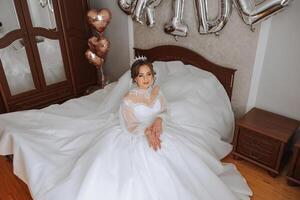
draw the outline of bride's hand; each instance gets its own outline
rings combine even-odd
[[[162,132],[162,119],[159,117],[157,117],[153,123],[151,127],[152,127],[152,132],[154,132],[154,133],[157,138],[160,138],[160,136]]]
[[[160,142],[161,144],[160,138],[156,136],[155,132],[153,132],[152,127],[153,126],[151,126],[147,128],[146,127],[145,134],[147,137],[149,144],[149,146],[153,148],[155,151],[161,148]]]
[[[162,132],[162,120],[159,116],[158,118],[156,118],[154,122],[153,122],[151,126],[145,129],[145,134],[147,137],[149,144],[149,146],[153,148],[155,151],[161,148],[161,143],[160,136]]]

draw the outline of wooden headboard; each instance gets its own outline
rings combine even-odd
[[[149,61],[153,62],[156,61],[170,61],[181,60],[185,64],[189,64],[201,69],[208,71],[214,74],[220,82],[224,87],[230,99],[231,99],[232,92],[234,79],[234,74],[236,70],[218,65],[209,61],[197,53],[191,50],[182,47],[171,45],[163,45],[165,46],[160,46],[149,49],[144,50],[142,49],[134,48],[135,52],[135,56],[142,55],[147,57]]]

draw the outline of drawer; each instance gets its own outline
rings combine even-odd
[[[238,138],[236,151],[241,154],[250,158],[262,164],[271,168],[275,168],[279,154],[281,143],[281,142],[272,138],[263,135],[245,128],[240,128],[239,130],[239,134]]]
[[[9,105],[10,111],[16,111],[34,108],[41,108],[58,102],[62,100],[70,99],[73,95],[73,91],[69,88],[63,88],[61,89],[56,91],[52,91],[50,92],[46,91],[39,93],[39,94],[28,99],[23,99],[15,102],[11,102]]]

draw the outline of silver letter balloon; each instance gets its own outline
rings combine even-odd
[[[165,24],[165,28],[164,29],[167,34],[171,34],[171,35],[184,37],[187,36],[188,28],[188,27],[183,21],[183,16],[184,6],[185,0],[174,0],[173,2],[174,16],[169,23]]]
[[[232,8],[232,1],[230,0],[219,0],[219,17],[213,20],[208,20],[208,11],[207,0],[195,0],[196,9],[199,26],[198,30],[200,34],[209,34],[213,33],[218,34],[223,28],[226,24],[231,14]]]
[[[239,14],[243,20],[246,24],[251,26],[275,14],[281,11],[288,5],[291,0],[266,0],[261,3],[257,5],[256,6],[254,0],[233,0],[236,8],[237,8]]]
[[[138,0],[118,0],[118,4],[122,11],[123,10],[127,15],[131,15],[133,12],[135,5],[137,1]]]
[[[219,6],[219,11],[218,16],[214,20],[209,19],[208,6],[208,0],[194,0],[197,20],[198,24],[198,31],[201,35],[206,34],[214,34],[218,35],[220,31],[224,28],[232,12],[232,1],[234,4],[240,16],[245,23],[246,24],[251,26],[262,21],[263,20],[281,11],[288,6],[291,0],[261,0],[259,4],[254,0],[218,0]],[[117,0],[120,7],[126,14],[131,15],[133,20],[143,24],[146,20],[147,25],[151,27],[155,24],[155,8],[160,5],[162,0]],[[173,16],[171,20],[163,26],[165,33],[177,36],[186,37],[188,33],[188,26],[183,21],[183,17],[185,0],[173,0]]]
[[[144,20],[146,20],[147,25],[151,27],[155,24],[155,8],[160,5],[161,0],[118,0],[118,4],[119,6],[126,14],[131,15],[133,20],[141,24],[144,24]]]

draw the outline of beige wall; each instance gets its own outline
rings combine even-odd
[[[197,32],[198,26],[196,20],[194,9],[194,0],[186,0],[185,3],[184,20],[188,25],[190,30],[188,36],[185,38],[179,38],[177,43],[172,36],[164,33],[163,26],[171,17],[172,13],[172,0],[163,0],[160,6],[156,10],[156,25],[151,29],[143,25],[134,23],[134,46],[138,48],[149,48],[160,45],[167,44],[179,45],[195,51],[212,61],[218,64],[237,69],[233,93],[232,103],[234,111],[238,116],[245,111],[249,92],[252,71],[255,59],[256,49],[259,32],[259,27],[253,32],[250,31],[248,26],[245,25],[238,15],[234,7],[229,21],[222,31],[219,37],[212,35],[201,35]],[[212,13],[216,13],[217,4],[215,0],[213,5],[209,5]]]
[[[132,33],[129,32],[128,20],[128,16],[119,8],[116,0],[112,1],[112,0],[101,1],[97,0],[88,0],[90,8],[108,8],[112,13],[112,19],[106,30],[104,32],[105,37],[109,39],[111,43],[109,51],[105,61],[104,68],[104,72],[110,81],[114,81],[118,79],[129,67],[130,59],[130,49],[129,38],[132,37]]]
[[[263,62],[262,72],[261,73],[255,106],[277,113],[299,120],[300,120],[300,91],[299,87],[300,83],[300,41],[299,37],[300,33],[300,22],[299,24],[300,15],[299,11],[300,7],[300,1],[294,1],[285,11],[273,17],[271,22],[271,26]]]

